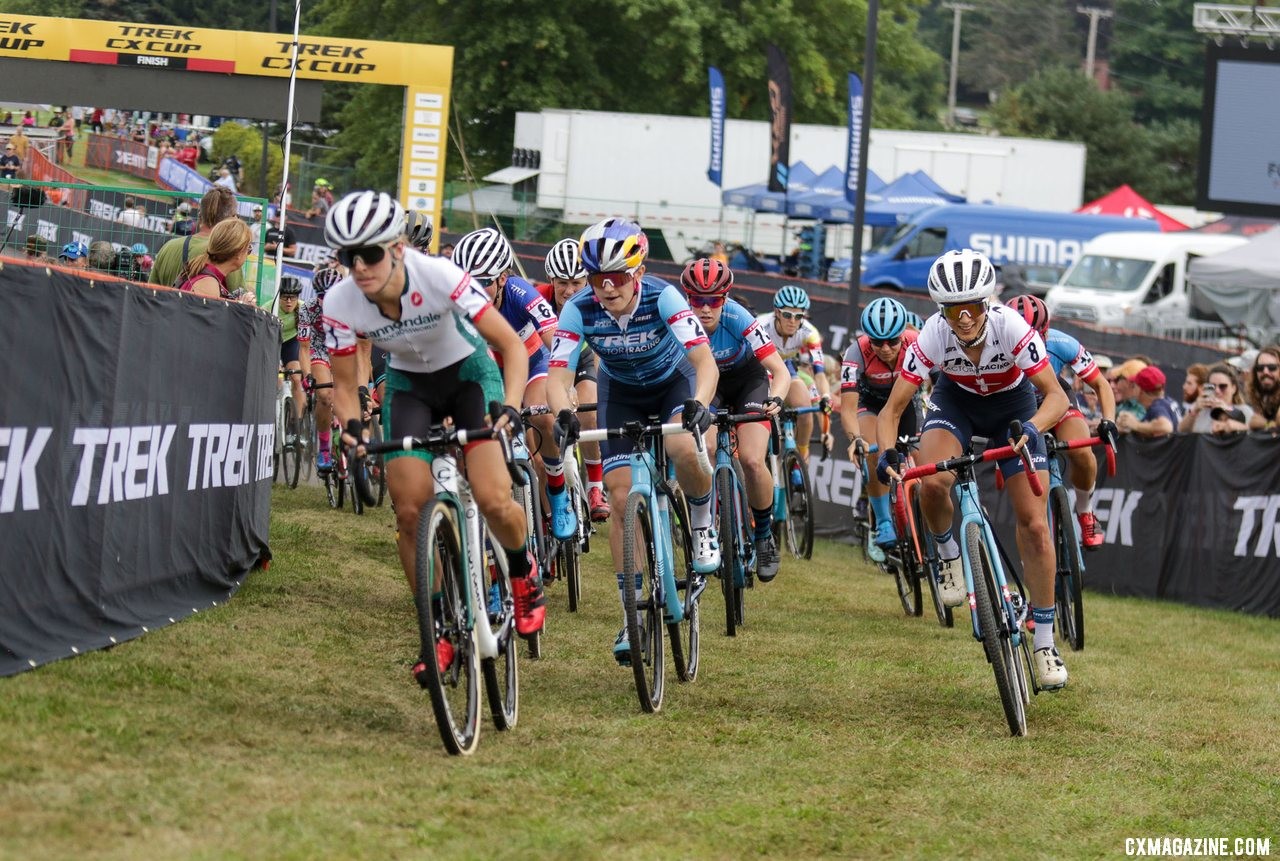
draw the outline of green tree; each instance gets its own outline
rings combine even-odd
[[[261,187],[261,160],[262,146],[261,129],[253,126],[246,126],[233,122],[222,123],[213,135],[212,154],[215,163],[220,163],[229,156],[234,154],[244,166],[244,180],[238,189],[240,194],[268,198],[272,196]],[[273,190],[279,187],[283,172],[283,153],[279,147],[272,145],[268,151],[268,188]],[[290,159],[296,172],[298,158],[295,152]],[[294,197],[295,205],[299,202],[296,192]]]
[[[1087,156],[1084,195],[1086,200],[1098,197],[1124,182],[1139,187],[1146,175],[1149,149],[1148,133],[1132,119],[1132,100],[1123,93],[1101,91],[1078,70],[1059,68],[1039,73],[1023,84],[1011,89],[995,104],[991,117],[996,128],[1003,134],[1068,141],[1081,141],[1087,146]]]
[[[1206,37],[1193,31],[1192,23],[1195,0],[1165,0],[1157,4],[1146,0],[1117,0],[1109,49],[1110,70],[1114,86],[1133,96],[1135,115],[1139,120],[1162,122],[1180,119],[1198,121],[1201,109]]]
[[[1059,0],[1029,3],[1024,0],[983,0],[963,16],[962,41],[957,73],[969,87],[1000,93],[1042,71],[1053,67],[1078,68],[1084,55],[1084,42],[1077,29],[1075,2],[1065,4]],[[948,43],[952,34],[949,26],[946,31]]]

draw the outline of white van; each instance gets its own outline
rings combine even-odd
[[[1171,321],[1188,318],[1187,271],[1190,260],[1222,252],[1246,243],[1243,237],[1191,233],[1114,232],[1100,235],[1084,244],[1080,256],[1044,298],[1052,317],[1078,320],[1113,327],[1148,329],[1157,320]]]

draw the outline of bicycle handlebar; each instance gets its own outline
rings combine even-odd
[[[1116,469],[1116,459],[1114,449],[1099,436],[1067,441],[1058,440],[1050,435],[1046,435],[1046,447],[1058,451],[1083,448],[1091,448],[1102,444],[1105,450],[1107,463],[1107,476],[1114,476]]]
[[[628,438],[638,442],[645,437],[658,436],[669,436],[690,433],[681,423],[644,423],[632,421],[619,428],[602,428],[580,431],[578,442],[597,442],[609,439]],[[713,473],[705,443],[701,434],[695,434],[695,450],[699,468],[707,475]]]
[[[362,443],[366,455],[419,450],[435,451],[455,447],[465,447],[468,443],[496,439],[502,446],[504,461],[513,482],[524,487],[526,475],[514,465],[510,434],[506,432],[498,432],[490,427],[474,429],[448,429],[443,426],[434,426],[426,437],[407,436],[400,439]],[[362,469],[355,468],[357,485],[363,482],[367,486],[367,481]],[[360,459],[355,456],[355,447],[349,447],[348,457],[354,468]]]

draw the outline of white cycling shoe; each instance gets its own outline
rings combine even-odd
[[[1068,673],[1057,647],[1046,647],[1035,650],[1033,654],[1033,663],[1039,688],[1043,690],[1055,690],[1063,688],[1066,684],[1068,679]]]
[[[719,568],[721,559],[716,533],[712,527],[693,528],[692,532],[693,554],[694,552],[693,567],[698,574],[709,574],[714,572]]]
[[[958,607],[965,603],[967,596],[962,562],[959,557],[951,560],[941,560],[938,581],[940,596],[943,604],[948,607]]]

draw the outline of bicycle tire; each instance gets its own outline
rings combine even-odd
[[[316,449],[316,434],[314,424],[314,415],[310,406],[304,405],[304,410],[299,429],[299,439],[301,443],[301,483],[310,483],[313,473],[314,461]]]
[[[350,500],[355,515],[362,516],[364,512],[364,501],[357,489],[357,478],[356,471],[362,468],[362,464],[353,462],[347,459],[345,451],[343,451],[342,456],[346,470],[345,491]]]
[[[580,537],[585,531],[585,522],[581,519],[584,513],[580,489],[573,482],[565,489],[570,495],[570,505],[579,517],[577,534],[568,541],[558,542],[555,564],[557,571],[557,579],[563,579],[566,587],[569,612],[577,612],[581,596]]]
[[[679,622],[666,622],[667,632],[671,642],[672,659],[678,679],[683,682],[692,682],[696,679],[700,663],[700,596],[705,586],[705,577],[695,572],[693,566],[692,540],[684,509],[671,507],[668,513],[673,555],[672,564],[677,593],[683,610],[683,619]]]
[[[467,755],[475,750],[479,737],[479,685],[480,669],[473,628],[469,621],[467,573],[464,568],[457,529],[450,506],[440,499],[421,510],[416,537],[415,594],[422,654],[424,658],[426,686],[443,744],[451,755]],[[437,662],[437,634],[445,635],[453,646],[453,660],[442,674]],[[439,595],[438,611],[435,599]]]
[[[509,573],[504,565],[496,561],[488,566],[490,589],[497,588],[497,608],[493,606],[493,592],[485,596],[486,607],[484,613],[477,608],[476,617],[493,629],[498,642],[498,656],[481,658],[481,666],[489,708],[495,728],[500,731],[509,730],[517,724],[519,709],[519,670],[517,636],[514,625],[514,601]],[[484,529],[486,549],[496,546],[486,524]],[[501,551],[495,553],[490,549],[494,560],[502,559]]]
[[[659,575],[656,568],[648,500],[643,493],[630,493],[624,510],[623,533],[623,558],[624,579],[622,591],[625,620],[630,650],[630,661],[641,709],[649,714],[660,711],[664,691],[665,671],[664,639],[661,627],[661,616]],[[632,580],[638,574],[641,579],[641,594],[637,596]]]
[[[293,401],[291,397],[286,397],[283,406],[285,417],[285,441],[283,447],[281,469],[285,486],[291,489],[296,489],[298,483],[300,466],[299,422],[293,413]],[[288,441],[291,435],[294,442]]]
[[[911,617],[920,616],[923,610],[919,565],[910,536],[899,538],[898,550],[898,561],[887,565],[892,571],[900,603],[906,615]]]
[[[986,658],[991,665],[1007,723],[1011,733],[1014,737],[1026,735],[1025,703],[1015,681],[1013,662],[1018,658],[1013,654],[1011,641],[1006,630],[1003,600],[997,585],[981,527],[976,523],[968,523],[965,528],[967,550],[973,578],[974,596],[981,640]]]
[[[376,487],[376,500],[373,504],[377,507],[381,507],[385,500],[387,492],[386,469],[386,461],[383,454],[378,454],[373,457],[372,464],[377,476]],[[371,424],[371,440],[375,442],[382,442],[384,438],[382,426],[380,421],[375,420]]]
[[[913,522],[922,555],[920,573],[921,577],[927,579],[933,606],[940,625],[946,628],[954,627],[953,610],[942,601],[938,578],[940,571],[940,563],[935,541],[923,517],[918,494],[913,492],[911,496],[912,514]]]
[[[721,542],[721,564],[718,572],[725,606],[725,636],[734,637],[740,616],[738,606],[742,598],[742,591],[737,582],[737,567],[744,563],[738,552],[738,535],[734,515],[735,500],[734,483],[728,470],[718,469],[716,473],[716,494],[718,529]]]
[[[1066,489],[1060,485],[1050,490],[1050,506],[1057,562],[1055,582],[1056,623],[1060,634],[1075,652],[1084,649],[1084,620],[1083,599],[1081,590],[1083,575],[1080,557],[1079,543],[1075,532],[1073,516]]]
[[[331,468],[323,474],[323,480],[325,487],[327,500],[331,509],[337,509],[341,507],[342,502],[340,494],[340,488],[341,482],[338,481],[337,474],[335,470]]]
[[[785,532],[788,548],[794,557],[800,559],[808,559],[812,557],[814,528],[813,498],[810,479],[806,466],[797,453],[788,451],[784,456],[782,473],[786,486],[788,512]],[[792,477],[797,470],[802,480],[798,486],[793,484]]]
[[[346,459],[348,467],[348,475],[351,482],[351,497],[357,514],[362,514],[365,506],[377,506],[377,496],[374,489],[370,468],[372,463],[371,456],[356,457],[354,448],[346,449]]]

